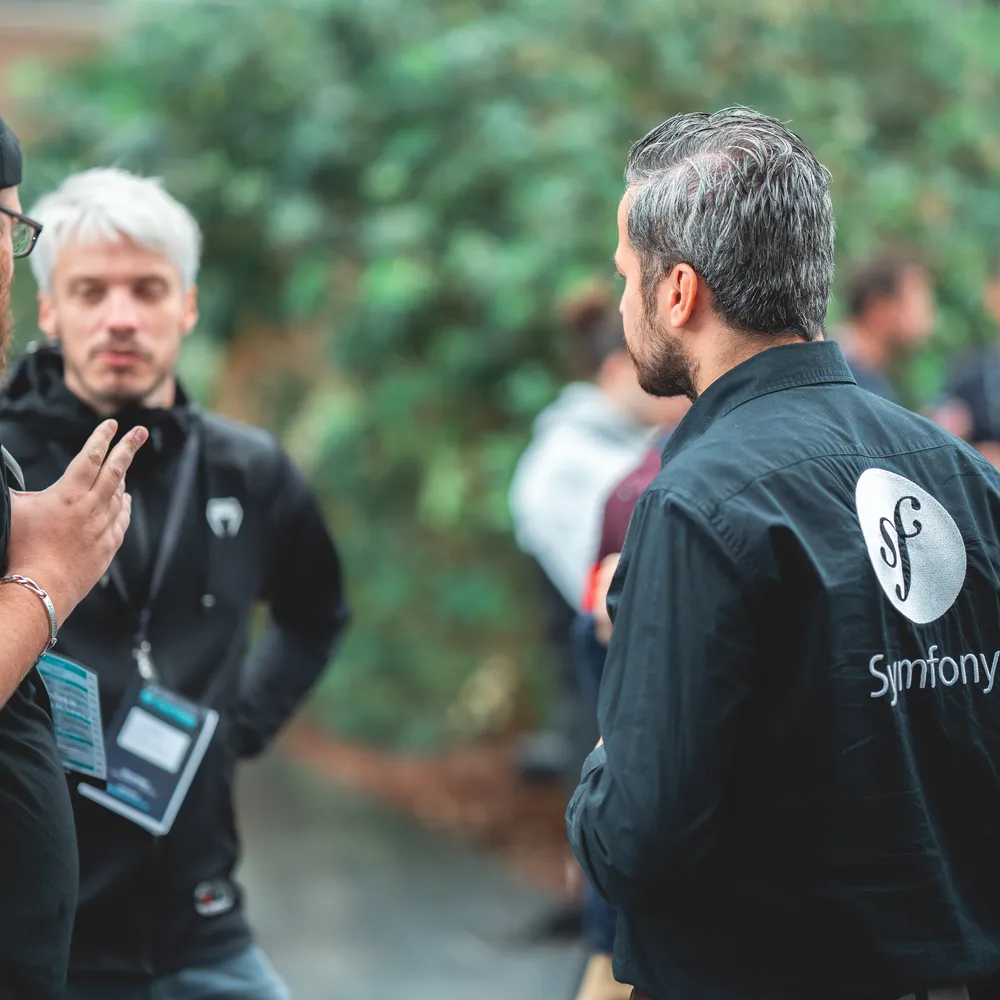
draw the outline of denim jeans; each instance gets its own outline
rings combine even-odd
[[[255,947],[250,947],[234,957],[210,966],[189,968],[143,985],[123,985],[108,981],[89,980],[82,982],[70,982],[63,996],[63,1000],[291,1000],[290,993],[261,950]]]

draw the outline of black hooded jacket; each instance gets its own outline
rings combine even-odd
[[[63,626],[56,651],[98,672],[103,718],[108,726],[138,675],[135,647],[186,442],[197,434],[197,459],[187,500],[179,512],[177,542],[164,558],[162,584],[149,604],[148,649],[163,683],[185,697],[218,709],[220,724],[170,833],[161,839],[72,791],[80,860],[80,896],[70,964],[71,980],[111,974],[148,980],[179,969],[224,959],[250,943],[238,886],[231,879],[240,853],[231,795],[235,761],[263,751],[322,673],[348,620],[338,555],[304,478],[271,435],[198,410],[180,391],[172,409],[130,409],[117,414],[121,435],[140,422],[151,431],[126,480],[133,499],[133,523],[111,570]],[[30,351],[12,371],[0,396],[0,439],[21,465],[28,490],[44,489],[57,479],[101,419],[64,386],[61,353],[45,346]],[[271,624],[248,654],[251,625],[258,603],[268,605]]]

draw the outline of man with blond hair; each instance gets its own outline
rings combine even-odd
[[[189,398],[175,373],[180,347],[198,319],[196,283],[201,239],[195,219],[157,181],[100,168],[72,176],[31,210],[46,232],[32,261],[39,290],[39,325],[49,343],[33,348],[12,371],[0,399],[0,435],[22,464],[28,489],[41,489],[58,478],[81,443],[107,417],[115,417],[124,433],[141,423],[151,438],[129,476],[134,527],[117,558],[60,637],[60,654],[97,673],[107,737],[108,777],[106,790],[84,780],[72,795],[79,844],[80,892],[66,998],[104,1000],[285,1000],[288,991],[253,942],[233,873],[240,853],[231,789],[236,762],[262,753],[322,673],[347,620],[339,561],[323,517],[301,473],[271,435],[203,411]],[[261,601],[270,611],[270,626],[247,655],[252,618]]]

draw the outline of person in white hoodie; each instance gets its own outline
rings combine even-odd
[[[526,780],[563,780],[575,785],[579,765],[592,745],[590,716],[577,690],[571,629],[583,600],[599,540],[605,502],[612,488],[643,459],[666,417],[664,401],[647,395],[639,386],[632,361],[626,350],[622,321],[612,289],[591,284],[564,302],[560,316],[572,338],[573,353],[580,380],[571,382],[535,420],[532,439],[518,462],[510,488],[509,501],[518,546],[541,568],[541,594],[549,621],[549,637],[558,661],[556,706],[544,732],[527,735],[520,746],[520,770]]]
[[[537,563],[541,581],[540,600],[544,601],[558,669],[554,710],[545,730],[525,736],[518,750],[521,775],[529,781],[563,781],[575,787],[581,763],[596,739],[593,711],[578,684],[577,655],[571,632],[587,590],[599,542],[606,500],[616,485],[642,461],[660,432],[659,427],[672,419],[673,401],[650,397],[639,387],[634,366],[625,348],[623,324],[612,289],[592,284],[564,301],[560,316],[572,338],[573,353],[580,380],[571,382],[536,418],[531,441],[518,462],[508,497],[518,546]],[[577,935],[583,931],[582,905],[574,902],[543,916],[526,934],[531,940]]]
[[[509,501],[519,548],[533,557],[563,600],[574,610],[580,606],[599,539],[605,501],[611,488],[642,461],[664,416],[664,401],[647,395],[638,385],[635,369],[625,347],[622,320],[611,297],[602,289],[592,288],[567,301],[562,313],[574,337],[578,362],[588,380],[571,382],[536,419],[531,442],[517,464],[510,490]]]

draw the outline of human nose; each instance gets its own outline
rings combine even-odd
[[[114,334],[123,334],[130,335],[136,331],[138,324],[138,318],[134,300],[127,290],[121,289],[113,289],[107,299],[107,311],[105,317],[105,323],[108,330]]]

